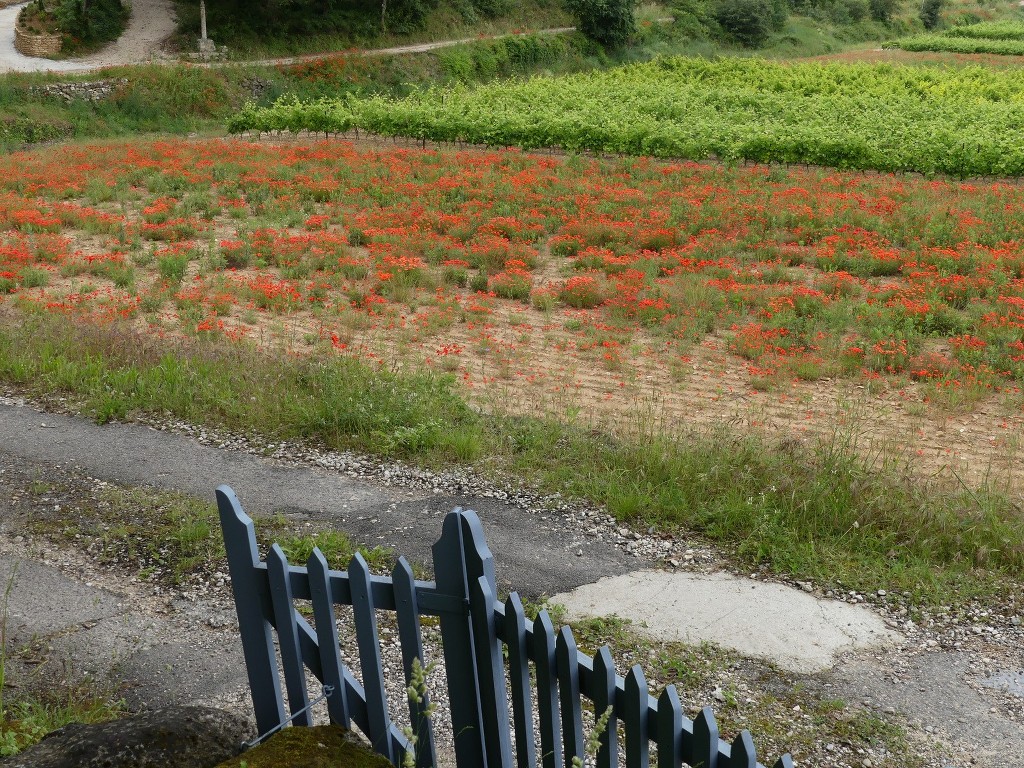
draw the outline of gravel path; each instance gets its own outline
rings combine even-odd
[[[83,72],[110,66],[145,62],[161,58],[161,44],[175,31],[176,26],[170,0],[133,0],[131,16],[124,33],[118,40],[95,53],[78,59],[54,60],[25,56],[14,48],[14,29],[17,15],[27,2],[0,10],[0,72],[9,71],[27,72],[44,71]]]

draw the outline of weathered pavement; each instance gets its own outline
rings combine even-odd
[[[100,479],[131,485],[144,484],[213,500],[215,487],[225,483],[232,486],[249,515],[283,514],[292,520],[328,519],[361,544],[390,546],[413,561],[430,563],[430,546],[439,538],[443,516],[457,506],[477,510],[498,565],[499,581],[530,598],[565,591],[609,575],[624,573],[641,565],[641,561],[583,534],[552,515],[531,514],[494,498],[454,497],[427,492],[386,489],[361,479],[309,467],[287,466],[249,454],[202,445],[193,439],[134,424],[99,426],[85,419],[37,412],[34,408],[0,405],[0,451],[31,461],[72,466]]]
[[[385,544],[417,561],[429,563],[429,547],[438,536],[442,516],[456,504],[479,510],[502,584],[531,597],[587,587],[603,577],[639,578],[636,572],[653,564],[583,530],[560,514],[531,511],[491,497],[458,497],[422,490],[389,487],[327,469],[283,463],[243,452],[203,445],[199,441],[146,426],[119,424],[99,426],[83,419],[40,412],[30,407],[0,407],[0,588],[17,567],[9,604],[9,638],[30,667],[35,654],[65,659],[64,675],[112,676],[128,686],[122,693],[132,707],[188,701],[229,704],[245,710],[247,690],[230,604],[176,599],[171,609],[157,607],[139,585],[126,585],[70,552],[35,552],[12,514],[4,468],[11,465],[44,478],[58,466],[123,485],[148,485],[210,499],[217,484],[230,483],[251,515],[282,514],[299,526],[309,521],[337,526],[361,544]],[[972,754],[976,765],[1024,766],[1024,734],[1020,726],[1024,645],[1003,634],[999,642],[977,626],[960,644],[912,631],[904,638],[883,638],[874,650],[837,649],[818,667],[826,670],[800,678],[852,701],[862,700],[906,719],[917,738],[952,745],[948,763],[931,761],[929,765],[967,765]],[[810,613],[795,626],[786,599],[836,605],[781,585],[773,585],[781,602],[760,615],[742,602],[743,585],[729,575],[717,584],[732,595],[731,622],[754,647],[738,646],[745,655],[770,658],[784,666],[799,644],[784,645],[787,635],[814,644],[825,635]],[[591,613],[629,615],[634,608],[649,609],[660,592],[674,608],[645,629],[669,640],[667,626],[696,617],[698,598],[714,608],[716,579],[676,584],[661,571],[660,581],[628,585],[618,597],[608,590],[587,605]],[[784,654],[756,646],[757,639],[782,637]],[[729,646],[730,639],[713,630],[711,637]],[[857,606],[863,618],[874,615],[869,607]]]

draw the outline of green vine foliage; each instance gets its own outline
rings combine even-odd
[[[417,91],[403,99],[374,97],[314,102],[280,101],[265,109],[251,104],[230,122],[232,132],[309,130],[337,133],[356,128],[382,135],[527,148],[559,146],[571,152],[589,151],[682,158],[817,164],[835,167],[975,176],[1024,176],[1024,147],[1018,138],[1024,82],[1014,71],[977,67],[949,68],[884,64],[776,63],[761,59],[662,58],[648,63],[556,78],[498,81],[476,89],[461,85]]]

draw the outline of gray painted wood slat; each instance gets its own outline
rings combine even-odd
[[[577,645],[569,627],[565,626],[560,629],[556,642],[556,665],[559,682],[559,694],[562,725],[563,746],[566,766],[571,764],[574,757],[584,759],[585,743],[583,732]]]
[[[462,538],[461,510],[457,508],[445,517],[440,538],[432,547],[432,555],[438,591],[463,601],[466,610],[460,615],[443,613],[439,620],[454,736],[454,749],[458,766],[484,766],[483,733],[475,674],[475,656],[468,612],[468,587]]]
[[[703,768],[718,768],[719,744],[719,733],[712,709],[706,706],[693,722],[694,737],[693,742],[693,753],[689,761],[691,765]]]
[[[357,555],[346,572],[331,571],[318,549],[305,567],[290,566],[280,546],[274,545],[264,564],[260,562],[253,526],[229,487],[221,486],[217,495],[253,701],[261,731],[286,721],[272,631],[277,628],[289,710],[297,714],[307,706],[306,675],[313,675],[338,692],[327,699],[332,722],[356,724],[368,734],[379,752],[395,763],[413,746],[390,718],[383,680],[376,610],[396,611],[406,683],[410,682],[413,660],[422,658],[421,613],[440,616],[450,695],[466,726],[456,732],[456,761],[461,768],[505,768],[512,765],[512,732],[516,740],[515,761],[519,768],[536,766],[529,661],[535,661],[541,766],[559,768],[584,753],[581,696],[593,700],[597,719],[611,706],[613,715],[599,737],[597,768],[618,767],[618,722],[624,725],[627,768],[649,768],[651,741],[657,744],[659,768],[680,768],[681,764],[711,768],[759,768],[751,735],[745,730],[730,745],[721,741],[712,709],[706,707],[693,723],[683,715],[676,688],[668,687],[657,700],[650,696],[640,667],[634,667],[624,680],[616,674],[609,650],[603,647],[593,659],[580,654],[568,628],[556,635],[546,612],[530,625],[516,594],[498,606],[493,560],[476,513],[457,510],[447,516],[441,539],[433,546],[438,583],[415,581],[407,562],[401,559],[391,578],[371,576],[364,560]],[[333,606],[352,602],[365,688],[341,661]],[[420,730],[417,768],[436,763],[436,746],[429,726]],[[508,644],[512,708],[511,729],[501,642]],[[312,599],[315,629],[294,608],[295,599]],[[411,722],[421,721],[427,700],[409,703]],[[789,754],[778,759],[772,768],[794,768]],[[311,715],[306,711],[294,718],[297,725],[311,725]],[[465,694],[456,705],[455,691]]]
[[[649,696],[645,677],[640,665],[634,665],[625,679],[625,710],[624,715],[626,764],[627,768],[648,768],[650,747],[648,737],[648,700]]]
[[[424,656],[420,626],[420,616],[416,592],[416,585],[412,569],[405,558],[401,557],[396,564],[392,576],[403,665],[407,688],[412,685],[413,664],[417,658],[426,675],[427,667]],[[409,695],[410,725],[416,741],[416,768],[432,768],[437,762],[432,723],[427,715],[430,705],[429,695],[424,693],[422,702]]]
[[[743,730],[735,739],[731,745],[729,763],[729,768],[757,768],[756,751],[751,735],[748,730]]]
[[[296,725],[312,726],[312,715],[309,710],[295,715],[309,705],[299,634],[288,576],[288,561],[283,551],[276,542],[271,548],[267,558],[268,574],[276,627],[277,627],[282,668],[288,697],[289,710],[294,717],[291,722]]]
[[[493,605],[495,600],[491,585],[486,576],[480,576],[472,586],[470,603],[477,663],[477,678],[479,687],[481,712],[483,717],[485,748],[488,768],[511,768],[512,756],[509,728],[509,718],[502,649],[496,635]]]
[[[552,623],[547,611],[541,611],[534,623],[533,635],[542,766],[546,768],[564,768],[562,750],[558,695],[557,687],[555,635]]]
[[[322,681],[325,686],[333,686],[333,691],[327,700],[328,711],[331,722],[350,729],[350,721],[347,700],[347,693],[344,683],[344,666],[341,660],[339,639],[335,620],[334,607],[335,603],[330,581],[329,567],[325,557],[319,549],[315,547],[307,563],[307,569],[322,671]]]
[[[616,693],[616,673],[613,660],[609,648],[604,645],[595,655],[593,659],[594,681],[592,695],[595,717],[599,719],[610,706],[614,711],[604,731],[600,736],[596,762],[597,768],[618,768],[618,713],[614,712]]]
[[[518,768],[536,768],[536,748],[533,729],[533,714],[528,649],[527,622],[524,608],[518,593],[512,592],[505,604],[505,634],[508,651],[509,677],[513,712],[516,760]]]
[[[258,731],[264,733],[281,723],[285,717],[285,713],[270,619],[273,613],[269,591],[262,576],[253,522],[244,512],[233,490],[225,484],[215,490],[231,580],[242,645]]]
[[[657,717],[658,729],[657,745],[658,751],[658,768],[679,768],[683,763],[682,754],[683,713],[677,689],[674,685],[668,685],[664,690],[658,701]]]
[[[394,763],[397,759],[391,734],[391,724],[384,681],[375,608],[371,594],[369,569],[363,557],[357,552],[351,560],[348,570],[353,602],[354,616],[362,677],[366,701],[369,730],[368,737],[375,751],[385,756]]]

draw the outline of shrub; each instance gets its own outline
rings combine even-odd
[[[567,306],[579,309],[588,309],[601,305],[605,300],[601,286],[595,278],[591,276],[586,275],[569,278],[559,292],[558,298]]]
[[[73,46],[77,43],[98,44],[114,40],[120,36],[128,19],[128,9],[122,5],[121,0],[90,0],[86,3],[81,0],[60,0],[54,7],[53,13],[60,29],[64,33],[66,42],[69,38]]]
[[[852,22],[861,22],[870,15],[870,9],[868,0],[840,0],[839,5],[844,8],[845,13]]]
[[[883,22],[888,22],[899,8],[899,0],[868,0],[869,7],[871,18],[876,21]]]
[[[715,12],[715,18],[722,29],[743,46],[753,48],[764,44],[772,32],[780,28],[786,21],[786,7],[780,3],[774,3],[769,0],[721,0]]]
[[[619,48],[626,44],[636,28],[635,13],[635,0],[566,0],[566,8],[577,19],[579,31],[589,39],[609,48]]]
[[[939,26],[941,19],[941,12],[943,8],[945,0],[923,0],[920,12],[920,18],[924,26],[928,30],[934,30]]]

